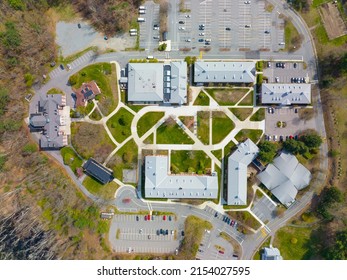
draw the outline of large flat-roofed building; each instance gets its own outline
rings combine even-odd
[[[128,102],[139,103],[150,103],[157,104],[162,103],[183,104],[187,103],[187,63],[183,61],[174,61],[162,63],[128,63],[128,94],[127,96]]]
[[[306,105],[311,103],[311,84],[301,83],[303,84],[285,84],[267,83],[263,83],[261,90],[262,90],[261,95],[262,104],[271,104],[286,105],[299,104]]]
[[[266,188],[270,190],[275,197],[284,205],[288,207],[294,202],[298,191],[304,188],[309,185],[311,179],[311,175],[310,171],[301,164],[300,164],[295,156],[284,152],[282,152],[278,157],[274,159],[273,164],[268,164],[265,170],[257,175],[258,179],[264,184]]]
[[[58,149],[67,145],[68,143],[68,137],[71,133],[70,126],[71,121],[70,116],[70,107],[66,105],[66,97],[61,94],[49,94],[51,95],[41,96],[37,108],[37,112],[30,115],[30,130],[33,132],[42,132],[39,142],[40,148],[45,149]]]
[[[113,174],[113,172],[92,158],[89,158],[87,162],[83,165],[83,168],[86,173],[94,178],[103,184],[106,184],[110,182],[114,179]]]
[[[270,245],[270,247],[265,247],[263,250],[263,252],[261,258],[263,260],[283,260],[283,259],[278,248],[275,248]]]
[[[169,164],[167,156],[145,156],[145,198],[161,198],[176,199],[180,198],[197,199],[214,199],[218,197],[218,175],[214,172],[210,175],[195,175],[183,174],[175,175],[169,174]]]
[[[256,70],[254,62],[213,62],[197,61],[194,65],[194,83],[235,83],[237,84],[242,83],[247,84],[255,82],[255,74]]]
[[[249,138],[247,140],[239,144],[236,151],[231,154],[228,159],[228,167],[227,178],[228,176],[227,185],[227,205],[247,205],[247,171],[248,165],[258,156],[259,149]]]

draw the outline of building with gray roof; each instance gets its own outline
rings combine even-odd
[[[33,132],[41,132],[39,144],[42,149],[58,149],[68,144],[68,135],[71,135],[70,128],[70,107],[66,105],[66,96],[59,94],[49,94],[51,95],[41,96],[37,108],[37,112],[30,115],[30,130]]]
[[[181,174],[177,175],[169,174],[169,161],[167,156],[145,156],[145,198],[161,198],[176,199],[180,198],[197,199],[214,199],[218,197],[218,177],[216,172],[213,172],[212,175],[197,175]]]
[[[255,74],[256,70],[254,62],[216,62],[197,61],[194,65],[194,83],[243,83],[247,84],[255,82]]]
[[[309,185],[311,179],[311,175],[310,171],[301,164],[300,164],[295,156],[284,152],[282,152],[276,159],[275,157],[273,164],[269,164],[264,171],[257,175],[258,179],[264,184],[281,203],[288,207],[295,201],[295,198],[299,190],[301,190]]]
[[[265,247],[263,250],[262,256],[262,260],[283,260],[282,255],[281,257],[280,252],[278,248],[275,248],[270,245],[270,247]]]
[[[94,178],[98,181],[103,184],[106,184],[110,182],[114,179],[112,170],[109,169],[104,166],[103,165],[92,158],[89,158],[87,162],[83,164],[83,168],[86,173]]]
[[[129,102],[138,103],[152,103],[156,104],[160,103],[179,104],[183,104],[187,103],[187,64],[182,60],[180,61],[174,61],[162,63],[128,63],[128,95],[127,97]]]
[[[227,185],[227,205],[247,205],[247,169],[249,164],[257,157],[259,150],[257,146],[249,139],[247,140],[239,144],[236,151],[231,154],[228,159],[228,170],[227,174],[228,178]]]
[[[286,105],[299,104],[306,105],[311,103],[311,84],[301,83],[303,84],[289,84],[263,83],[261,90],[262,90],[261,95],[262,104],[271,104]]]

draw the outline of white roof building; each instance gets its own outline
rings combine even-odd
[[[128,63],[128,101],[138,103],[150,102],[153,103],[159,103],[163,102],[165,103],[182,104],[187,103],[187,63],[183,61],[175,61],[167,63]]]
[[[167,156],[145,156],[145,198],[169,198],[167,199],[185,198],[214,199],[218,197],[218,177],[216,172],[212,173],[212,175],[190,175],[186,174],[182,175],[175,175],[169,174],[169,164]]]
[[[282,105],[301,104],[311,104],[311,84],[305,84],[307,83],[299,84],[290,84],[262,83],[262,92],[261,94],[262,104],[278,104]]]
[[[286,153],[282,152],[276,159],[275,157],[273,164],[269,164],[264,171],[257,175],[258,179],[265,185],[282,204],[289,206],[295,201],[295,198],[299,190],[301,190],[309,185],[311,178],[311,174],[308,169],[298,162],[297,158],[293,155]]]
[[[280,252],[278,248],[275,248],[271,246],[269,247],[265,247],[262,256],[262,260],[283,260],[282,255],[281,257]]]
[[[255,82],[255,62],[213,62],[197,61],[194,65],[194,82],[197,83],[253,83]]]
[[[257,157],[259,150],[257,146],[249,139],[244,142],[239,144],[237,150],[230,155],[228,159],[228,171],[227,194],[227,205],[247,205],[247,168],[250,163]]]

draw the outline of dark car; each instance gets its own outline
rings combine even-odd
[[[170,215],[168,219],[170,220],[168,221],[172,221],[172,217]]]
[[[280,141],[283,142],[284,140],[284,138],[281,134],[280,139]]]
[[[160,229],[160,234],[163,234],[164,233],[163,229]]]
[[[159,237],[160,234],[160,232],[159,228],[156,232],[156,233]]]
[[[179,21],[179,24],[184,24],[186,22],[182,21]]]
[[[229,31],[232,29],[230,27],[226,27],[226,30]]]
[[[80,29],[81,28],[81,24],[79,22],[78,24],[78,28]]]
[[[218,217],[218,212],[216,212],[214,216],[214,217]]]
[[[165,235],[168,235],[168,228],[165,232]]]
[[[136,216],[136,221],[139,221],[139,216]]]
[[[238,258],[238,255],[234,254],[233,253],[233,257]]]
[[[145,221],[147,221],[147,215],[145,215],[144,218]]]
[[[184,231],[181,231],[181,234],[184,238],[185,234]]]
[[[104,40],[108,40],[108,38],[105,34],[104,39]]]
[[[198,39],[198,42],[204,42],[204,39]]]
[[[294,63],[293,66],[295,69],[297,67],[297,63]]]
[[[53,62],[50,63],[50,66],[53,67],[57,64],[53,61]]]
[[[60,67],[63,71],[65,69],[63,64],[60,64]]]

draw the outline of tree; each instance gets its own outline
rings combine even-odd
[[[310,133],[312,134],[307,134],[300,137],[300,141],[304,142],[307,147],[311,149],[314,148],[318,148],[322,143],[322,139],[319,135],[315,133]]]
[[[343,230],[336,233],[335,240],[334,239],[335,242],[333,246],[329,248],[328,249],[326,254],[327,258],[327,259],[334,260],[346,260],[347,258],[347,230]]]
[[[272,162],[276,154],[277,148],[276,144],[267,141],[259,144],[259,151],[258,156],[260,160],[266,163]]]
[[[167,44],[166,43],[162,43],[158,48],[159,51],[165,51],[167,47]]]
[[[296,141],[295,139],[289,139],[283,143],[283,148],[287,151],[294,154],[303,154],[307,152],[308,152],[308,148],[304,143],[300,141]]]
[[[2,88],[0,90],[0,116],[4,114],[9,101],[9,95],[7,89],[3,88]]]

